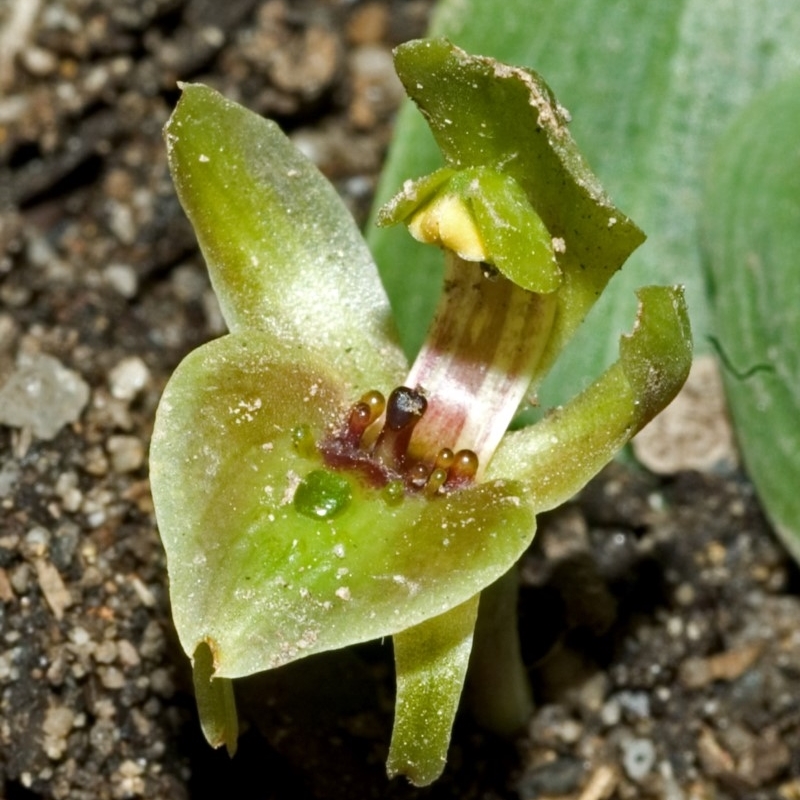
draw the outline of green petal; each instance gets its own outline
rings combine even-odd
[[[439,191],[443,187],[447,185],[457,171],[447,166],[421,178],[416,180],[407,180],[400,191],[380,209],[376,219],[376,224],[380,226],[388,226],[403,222],[407,222],[412,215],[424,207]]]
[[[170,166],[181,203],[195,228],[225,319],[231,331],[262,330],[299,347],[315,350],[344,373],[379,376],[385,374],[384,368],[401,369],[403,359],[396,348],[388,304],[372,260],[354,221],[330,184],[281,132],[277,125],[229,101],[210,88],[200,85],[184,85],[181,99],[165,129]]]
[[[561,286],[562,274],[554,254],[552,237],[520,186],[511,176],[494,170],[480,169],[469,194],[472,210],[492,263],[509,280],[526,290],[539,293],[551,293]]]
[[[377,225],[389,225],[401,222],[409,224],[417,214],[434,207],[437,201],[450,196],[460,199],[459,207],[467,217],[466,225],[471,225],[485,252],[479,257],[470,257],[451,243],[450,248],[463,258],[470,260],[482,260],[493,265],[511,281],[527,290],[542,293],[554,292],[561,284],[561,272],[554,255],[552,238],[519,184],[509,175],[487,167],[472,167],[457,171],[447,167],[416,181],[408,181],[397,195],[383,207],[377,218]]]
[[[671,401],[686,379],[691,364],[692,348],[691,335],[683,292],[680,287],[645,287],[637,292],[640,301],[639,312],[633,332],[620,339],[620,359],[593,384],[568,404],[553,411],[540,422],[523,430],[507,434],[489,466],[487,476],[495,479],[510,475],[523,482],[538,513],[560,505],[571,497],[607,463],[626,442]]]
[[[415,786],[427,786],[440,776],[445,766],[453,721],[458,707],[469,661],[480,596],[476,595],[448,612],[396,634],[393,638],[397,679],[397,695],[392,739],[387,765],[388,776],[405,775]]]
[[[800,561],[800,423],[800,166],[800,77],[796,74],[752,103],[721,139],[710,171],[704,210],[710,292],[719,343],[732,368],[724,370],[723,376],[737,437],[748,470],[767,513],[794,557]]]
[[[174,621],[184,649],[191,655],[201,641],[213,649],[217,677],[236,677],[275,667],[312,653],[396,633],[461,604],[502,575],[517,560],[533,536],[534,515],[513,481],[488,482],[442,498],[405,497],[399,504],[386,501],[383,491],[365,487],[356,477],[340,471],[334,475],[349,482],[349,493],[333,486],[335,512],[318,515],[297,508],[296,491],[305,479],[325,467],[316,453],[297,446],[294,432],[302,426],[317,440],[342,420],[353,397],[324,362],[307,354],[298,363],[296,349],[254,331],[217,340],[193,352],[181,364],[166,388],[157,416],[151,452],[151,480],[160,531],[167,554]]]
[[[229,679],[215,677],[214,653],[207,642],[200,642],[196,647],[193,658],[193,682],[200,721],[205,738],[211,746],[216,748],[225,745],[229,755],[233,757],[237,749],[238,729],[238,721],[232,683]]]

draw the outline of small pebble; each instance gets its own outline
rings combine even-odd
[[[648,694],[643,691],[621,691],[616,696],[621,708],[632,718],[646,719],[650,717],[650,699]]]
[[[115,784],[114,793],[114,797],[125,798],[141,796],[145,794],[145,784],[142,776],[144,773],[144,766],[130,759],[126,759],[120,765],[112,777]]]
[[[30,584],[30,565],[27,563],[21,563],[11,569],[8,576],[11,586],[17,595],[24,595],[28,593]]]
[[[714,356],[705,355],[696,357],[685,385],[670,405],[633,439],[632,445],[637,458],[649,469],[659,474],[672,474],[689,469],[701,471],[730,471],[737,465],[738,459],[731,425],[727,410],[719,364]]]
[[[125,677],[121,670],[115,667],[107,667],[99,670],[100,680],[103,686],[108,689],[121,689],[126,683]]]
[[[158,695],[165,698],[171,697],[174,693],[175,689],[170,673],[166,669],[160,668],[153,670],[150,676],[150,684],[153,691]]]
[[[127,299],[130,299],[136,296],[138,289],[138,277],[135,270],[130,266],[125,264],[115,263],[107,266],[104,271],[104,277],[109,286],[115,290],[118,294]]]
[[[134,646],[127,639],[120,639],[116,644],[120,663],[125,667],[134,667],[139,665],[140,661],[139,655]]]
[[[11,496],[12,492],[20,477],[21,471],[20,465],[17,461],[9,459],[0,466],[0,499]]]
[[[81,506],[83,499],[83,495],[78,486],[78,476],[74,471],[61,473],[57,479],[54,487],[54,491],[57,497],[61,500],[63,510],[72,513],[78,511]]]
[[[109,373],[109,387],[113,397],[123,400],[132,400],[146,387],[150,379],[150,373],[148,367],[139,356],[131,356],[120,361]]]
[[[0,568],[0,603],[8,603],[14,600],[14,594],[7,573],[3,568]]]
[[[118,652],[116,643],[112,641],[106,640],[97,645],[93,655],[96,661],[102,664],[110,664],[117,658]]]
[[[73,602],[72,596],[56,567],[43,559],[36,559],[35,567],[39,584],[46,601],[57,620],[62,619],[65,610],[71,606]]]
[[[519,781],[516,788],[521,800],[534,800],[544,795],[565,795],[569,794],[577,789],[583,777],[585,767],[582,760],[573,758],[563,757],[527,771]]]
[[[352,45],[379,44],[384,37],[390,22],[388,9],[384,4],[376,2],[369,2],[354,11],[347,25],[347,36]]]
[[[100,446],[94,446],[88,448],[85,453],[83,466],[86,472],[91,475],[97,477],[101,477],[107,474],[109,470],[109,463],[105,453]]]
[[[29,429],[37,439],[52,440],[64,426],[77,420],[88,402],[90,393],[89,387],[77,373],[64,367],[57,359],[48,355],[39,354],[32,356],[21,357],[16,370],[0,391],[0,423],[19,428]]]
[[[165,646],[165,637],[160,625],[155,620],[151,620],[147,625],[143,634],[139,649],[140,656],[147,659],[156,659],[162,652]]]
[[[21,550],[23,555],[27,558],[33,559],[42,557],[47,553],[51,536],[48,530],[40,526],[36,526],[28,531],[23,540]]]
[[[630,779],[638,782],[645,778],[651,771],[655,762],[656,752],[653,743],[649,739],[633,738],[622,743],[623,757],[623,768]]]
[[[106,447],[110,457],[113,471],[117,473],[125,473],[134,471],[140,468],[144,462],[145,452],[144,445],[137,437],[128,435],[117,435],[109,437]]]
[[[56,71],[58,64],[58,59],[52,52],[30,45],[23,48],[20,54],[20,61],[25,70],[30,74],[36,77],[47,77],[51,75]]]
[[[603,706],[600,713],[601,720],[606,727],[614,727],[620,722],[622,711],[619,702],[614,699],[609,699]]]
[[[49,758],[57,760],[62,757],[67,748],[67,737],[73,727],[75,715],[71,709],[65,706],[54,706],[47,709],[42,726],[44,737],[44,749]]]

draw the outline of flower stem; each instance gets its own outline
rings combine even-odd
[[[444,289],[432,327],[407,379],[407,386],[422,388],[428,401],[426,414],[415,430],[411,443],[412,456],[422,459],[446,445],[454,450],[469,449],[478,455],[480,477],[530,386],[531,378],[545,348],[555,315],[555,294],[545,295],[525,291],[500,275],[485,275],[486,265],[463,260],[447,250]]]
[[[534,710],[527,673],[520,651],[517,608],[519,583],[519,574],[516,566],[482,592],[469,665],[466,697],[472,714],[482,726],[502,736],[511,736],[521,733]]]

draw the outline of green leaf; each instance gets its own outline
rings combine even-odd
[[[797,74],[750,103],[721,139],[710,169],[704,211],[710,295],[720,348],[737,371],[725,370],[723,377],[739,443],[748,471],[771,520],[796,559],[800,560],[800,496],[797,489],[800,470],[800,259],[800,78]]]
[[[538,513],[558,506],[570,498],[608,462],[630,438],[671,401],[688,376],[692,358],[692,343],[685,301],[681,287],[645,287],[638,291],[640,306],[634,330],[620,339],[618,361],[581,394],[534,425],[519,431],[508,433],[501,443],[488,469],[487,477],[497,479],[510,474],[523,483],[526,493]]]
[[[403,371],[404,363],[395,341],[388,303],[367,247],[350,214],[330,184],[290,142],[274,122],[268,121],[201,85],[184,85],[181,99],[165,129],[171,171],[181,203],[194,227],[229,330],[268,330],[274,337],[320,353],[344,374],[355,376],[380,375],[386,368]]]
[[[508,0],[498,4],[479,0],[441,0],[430,33],[449,37],[457,46],[539,71],[572,114],[571,132],[610,195],[645,231],[649,238],[614,279],[539,392],[543,406],[561,404],[589,382],[599,366],[610,364],[615,357],[617,337],[635,311],[634,288],[645,283],[684,284],[697,341],[704,346],[710,328],[698,241],[698,221],[703,179],[718,136],[749,100],[799,66],[800,17],[795,0],[758,0],[733,4],[725,0],[684,0],[662,3],[609,3],[605,0]],[[404,230],[370,230],[369,237],[394,309],[406,353],[416,353],[439,294],[439,254],[413,241]],[[388,200],[405,178],[425,174],[443,164],[438,149],[420,114],[409,103],[402,111],[375,207]]]
[[[158,410],[151,449],[151,481],[160,532],[167,553],[173,616],[183,648],[190,656],[203,641],[214,651],[215,677],[239,677],[272,668],[310,654],[392,634],[439,615],[468,600],[508,570],[532,540],[535,516],[513,480],[489,482],[434,500],[411,496],[393,503],[382,490],[367,488],[353,473],[334,473],[351,485],[343,502],[340,484],[311,480],[321,502],[298,498],[298,488],[325,467],[315,450],[299,446],[295,432],[301,428],[317,441],[345,418],[350,397],[328,364],[305,353],[299,363],[295,346],[275,341],[270,334],[250,331],[214,341],[188,355],[170,380]]]

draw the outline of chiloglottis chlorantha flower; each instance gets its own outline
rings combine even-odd
[[[211,744],[235,747],[236,719],[230,680],[354,643],[392,636],[397,674],[397,709],[388,769],[423,785],[440,774],[470,655],[481,593],[487,601],[532,541],[536,515],[567,500],[676,394],[690,367],[691,341],[682,292],[676,287],[644,287],[633,331],[621,337],[619,359],[582,393],[529,428],[506,432],[512,417],[548,369],[615,271],[644,238],[638,228],[608,201],[566,130],[566,115],[537,74],[464,53],[443,40],[410,42],[396,51],[397,73],[426,117],[446,160],[443,170],[407,184],[381,214],[381,223],[406,222],[414,235],[445,250],[445,279],[438,310],[423,347],[410,367],[397,343],[386,298],[366,244],[332,187],[273,124],[199,85],[188,85],[165,131],[170,163],[180,200],[194,226],[230,333],[188,354],[168,383],[158,411],[151,450],[151,482],[159,527],[167,554],[173,615],[181,644],[193,662],[203,729]],[[500,709],[497,727],[513,725]]]

